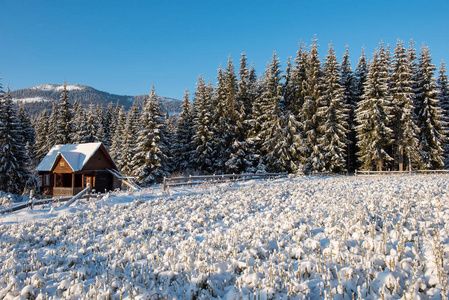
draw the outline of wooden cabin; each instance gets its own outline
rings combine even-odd
[[[121,181],[115,174],[119,173],[115,163],[102,143],[87,143],[83,144],[75,144],[57,145],[53,147],[40,163],[36,169],[40,178],[40,187],[41,195],[46,197],[50,196],[54,197],[69,196],[75,195],[90,185],[91,189],[100,192],[110,191],[121,187]]]

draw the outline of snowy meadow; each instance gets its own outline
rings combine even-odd
[[[308,177],[296,176],[284,179],[225,184],[218,186],[203,185],[194,189],[173,189],[165,193],[156,188],[132,193],[111,193],[100,199],[79,202],[68,208],[62,206],[42,207],[0,216],[0,299],[161,299],[214,299],[448,299],[449,251],[449,179],[447,175],[407,175],[402,176],[339,177]]]

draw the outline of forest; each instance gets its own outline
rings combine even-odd
[[[0,84],[0,190],[6,193],[21,194],[25,188],[36,184],[32,171],[53,145],[101,141],[108,149],[123,175],[134,176],[141,186],[151,185],[172,174],[208,174],[270,172],[309,173],[314,172],[351,173],[357,170],[393,170],[442,169],[449,164],[449,151],[446,126],[449,119],[449,103],[448,80],[443,62],[438,71],[432,61],[429,47],[423,45],[418,53],[412,40],[407,46],[399,39],[393,49],[381,42],[369,59],[363,51],[353,71],[348,46],[340,63],[331,43],[322,62],[318,53],[318,42],[315,38],[310,45],[300,44],[295,57],[288,59],[284,70],[275,51],[263,74],[259,77],[243,52],[237,71],[231,56],[225,67],[219,67],[215,85],[200,76],[192,97],[186,90],[180,115],[169,116],[163,112],[154,87],[140,105],[137,100],[128,111],[118,104],[111,103],[106,107],[93,104],[86,107],[77,102],[69,103],[70,94],[66,88],[62,89],[59,101],[53,101],[51,110],[44,110],[39,117],[31,122],[24,109],[13,104],[9,89],[4,91]]]

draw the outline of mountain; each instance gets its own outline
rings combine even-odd
[[[11,95],[14,100],[22,104],[32,119],[36,118],[40,112],[44,110],[51,111],[52,100],[59,100],[63,85],[59,84],[43,84],[33,87],[11,91]],[[69,96],[69,100],[72,104],[75,100],[84,105],[87,109],[90,104],[98,104],[106,107],[110,102],[122,104],[128,110],[135,101],[141,104],[147,95],[128,96],[126,95],[117,95],[97,90],[89,86],[74,84],[69,84],[67,88]],[[182,111],[181,107],[182,101],[175,99],[159,96],[160,101],[163,108],[168,114],[176,114]]]

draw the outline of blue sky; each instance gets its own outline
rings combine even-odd
[[[430,47],[434,64],[440,65],[441,60],[449,61],[449,1],[384,0],[296,1],[218,1],[212,0],[190,1],[142,1],[0,0],[2,14],[0,18],[0,75],[2,84],[14,90],[45,83],[63,83],[65,78],[69,84],[85,84],[107,92],[125,95],[148,94],[153,83],[159,95],[181,99],[186,88],[193,94],[199,74],[215,83],[218,66],[226,64],[229,54],[237,67],[241,52],[245,52],[259,74],[263,73],[267,62],[275,49],[284,69],[288,56],[294,57],[301,39],[310,44],[312,37],[317,34],[320,56],[325,57],[329,42],[333,43],[340,60],[346,44],[349,45],[354,69],[363,45],[369,57],[381,40],[394,46],[398,38],[408,41],[413,37],[419,48],[423,42]]]

